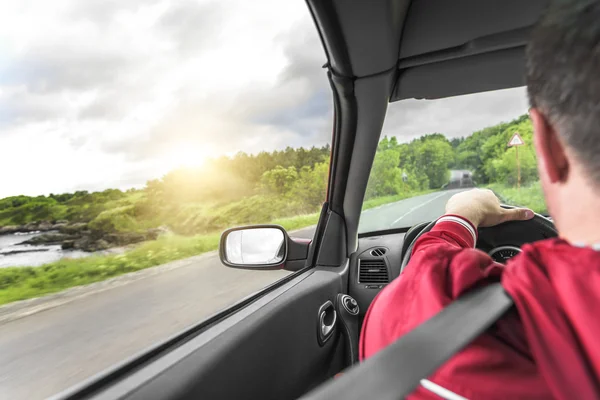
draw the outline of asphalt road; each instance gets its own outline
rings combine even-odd
[[[449,190],[436,192],[403,200],[393,203],[386,204],[372,209],[365,210],[362,215],[359,226],[359,233],[389,229],[410,227],[418,223],[429,221],[435,219],[444,213],[446,203],[451,196],[466,189]]]
[[[253,271],[237,270],[223,267],[215,253],[180,261],[177,268],[140,279],[102,291],[60,306],[0,325],[0,399],[38,399],[52,395],[77,383],[232,304],[288,274],[286,271]],[[411,226],[416,223],[434,219],[443,213],[445,203],[450,196],[460,190],[439,192],[404,200],[366,211],[361,220],[361,231]],[[313,227],[292,235],[298,237],[312,237]]]

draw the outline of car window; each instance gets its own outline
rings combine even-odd
[[[525,88],[515,88],[434,100],[405,100],[390,105],[369,179],[359,226],[359,233],[409,227],[421,222],[434,220],[443,214],[446,202],[453,194],[476,187],[492,189],[503,203],[528,207],[539,213],[547,214],[536,165],[536,158],[532,138],[532,125],[527,113],[528,106]]]
[[[0,3],[0,283],[0,398],[21,399],[45,398],[126,359],[287,276],[291,272],[242,270],[224,267],[215,251],[223,229],[247,224],[276,224],[285,227],[292,237],[311,238],[326,191],[332,114],[330,89],[322,65],[327,60],[305,3],[268,0],[194,1],[26,0]],[[281,260],[285,247],[269,242],[269,260]]]

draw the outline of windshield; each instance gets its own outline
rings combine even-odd
[[[493,189],[503,203],[528,207],[539,213],[547,213],[539,180],[532,138],[533,134],[531,122],[527,113],[528,106],[525,88],[516,88],[436,100],[407,100],[390,105],[369,179],[359,226],[359,233],[410,227],[418,223],[434,220],[443,214],[446,202],[453,194],[476,187]]]

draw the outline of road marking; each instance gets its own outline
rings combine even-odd
[[[445,195],[449,193],[447,192],[443,192],[437,196],[423,203],[412,208],[407,212],[402,215],[393,222],[390,226],[394,225],[409,214],[422,207]]]

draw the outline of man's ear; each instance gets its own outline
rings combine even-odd
[[[530,117],[532,121],[534,132],[534,142],[538,158],[540,158],[540,166],[548,177],[551,183],[563,182],[567,180],[569,169],[569,163],[563,143],[561,142],[555,129],[538,109],[532,108],[530,111]]]

